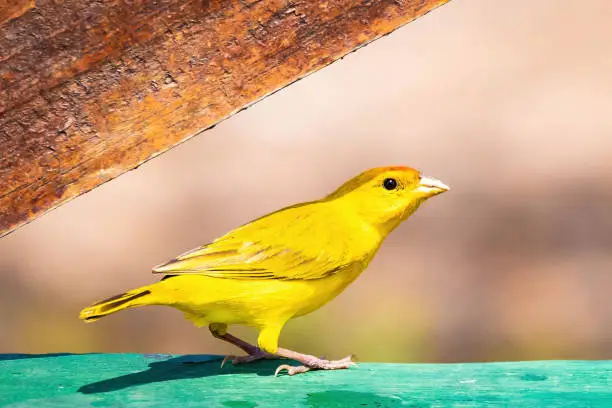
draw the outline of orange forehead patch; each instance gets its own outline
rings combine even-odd
[[[420,172],[413,168],[405,166],[388,166],[386,167],[381,167],[375,168],[368,170],[361,174],[369,174],[375,177],[376,176],[388,172],[400,172],[416,174],[420,174]]]

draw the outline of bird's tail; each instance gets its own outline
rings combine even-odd
[[[105,316],[122,310],[127,308],[146,305],[153,304],[154,302],[150,286],[147,286],[136,289],[114,296],[85,308],[80,313],[79,318],[87,322],[93,322]]]

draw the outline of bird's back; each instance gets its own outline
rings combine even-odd
[[[256,220],[240,227],[219,238],[212,243],[190,251],[167,263],[158,267],[154,271],[158,273],[200,274],[212,277],[237,279],[308,280],[319,279],[336,273],[349,265],[368,261],[378,248],[382,239],[377,231],[369,226],[334,202],[321,201],[287,208]]]

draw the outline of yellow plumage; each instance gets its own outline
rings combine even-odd
[[[188,252],[154,269],[154,273],[166,274],[165,278],[157,282],[106,300],[83,310],[79,318],[90,321],[126,308],[147,305],[167,305],[183,311],[186,317],[199,326],[210,325],[219,333],[225,333],[227,325],[238,324],[251,326],[260,330],[258,341],[259,347],[269,353],[277,353],[279,332],[288,320],[314,311],[342,292],[367,266],[388,234],[412,213],[425,199],[449,189],[437,180],[422,177],[418,171],[405,167],[388,167],[369,170],[354,178],[323,199],[282,209],[238,228],[208,244]]]

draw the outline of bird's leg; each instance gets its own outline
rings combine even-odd
[[[220,339],[229,343],[241,349],[250,355],[258,353],[262,351],[258,347],[244,341],[228,333],[223,334],[219,334],[212,332],[214,337]]]
[[[307,372],[311,370],[327,370],[346,369],[357,364],[353,360],[354,355],[351,355],[339,360],[328,360],[310,355],[299,353],[288,349],[278,348],[276,355],[282,357],[297,361],[303,364],[302,366],[293,366],[285,364],[278,367],[275,373],[276,377],[282,371],[286,370],[289,375],[293,375]]]
[[[237,356],[229,355],[224,358],[221,364],[222,368],[229,359],[234,365],[247,363],[263,359],[275,359],[277,357],[260,349],[260,348],[249,343],[228,333],[227,332],[227,325],[220,325],[210,324],[209,329],[214,337],[227,342],[241,349],[248,354],[245,356]]]

